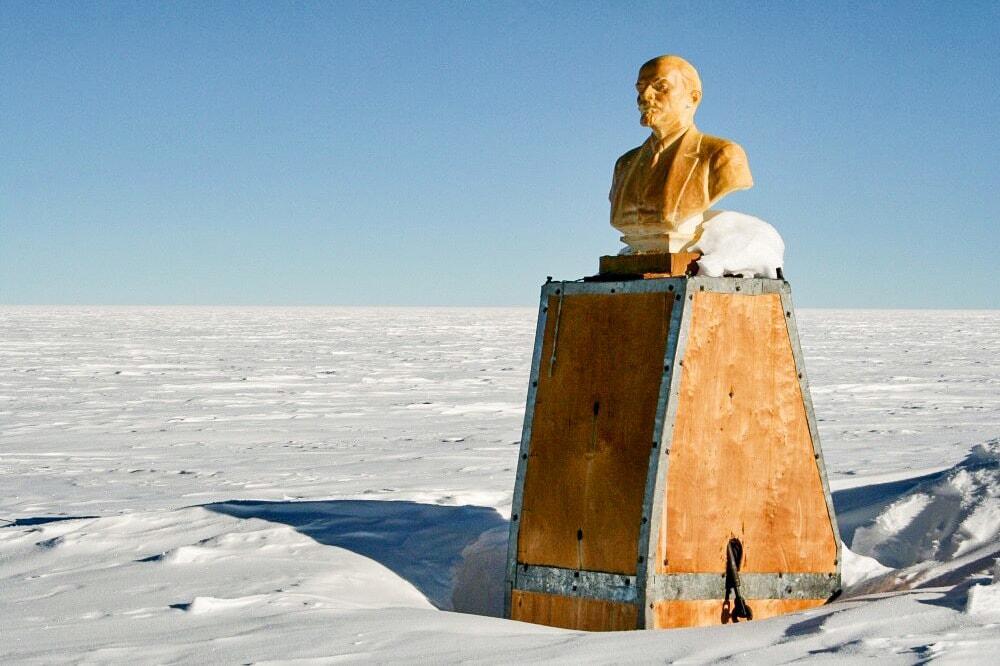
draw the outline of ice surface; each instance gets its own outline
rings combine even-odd
[[[835,604],[785,617],[717,628],[612,634],[570,632],[483,616],[498,614],[512,488],[535,323],[532,309],[130,309],[2,308],[0,320],[0,663],[246,663],[273,660],[366,663],[407,662],[705,663],[736,659],[750,663],[878,659],[887,663],[990,663],[999,648],[996,450],[1000,416],[1000,312],[800,311],[796,314],[842,535],[856,552],[844,552],[846,595]]]

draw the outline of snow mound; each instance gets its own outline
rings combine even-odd
[[[992,573],[993,580],[991,585],[975,585],[970,588],[968,595],[965,611],[970,615],[995,616],[1000,619],[1000,560],[996,560]]]
[[[890,573],[892,569],[883,565],[873,558],[855,553],[846,545],[842,546],[842,583],[845,588],[850,588],[860,583]]]
[[[180,610],[184,610],[193,614],[201,614],[223,612],[241,609],[259,604],[266,600],[269,596],[261,594],[235,598],[220,598],[208,596],[198,596],[189,604],[178,604],[174,607]]]
[[[741,275],[745,277],[761,277],[776,278],[778,269],[783,266],[784,242],[774,227],[760,219],[744,214],[731,211],[719,211],[703,223],[701,236],[689,250],[704,254],[698,262],[700,276],[719,277],[725,275]]]
[[[1000,542],[1000,438],[975,446],[967,457],[957,465],[922,482],[887,507],[868,524],[860,526],[855,531],[851,547],[854,552],[874,558],[884,565],[899,568],[930,560],[942,562],[961,557],[988,545]]]

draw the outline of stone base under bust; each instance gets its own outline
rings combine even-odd
[[[624,255],[651,253],[674,253],[685,252],[698,234],[702,224],[720,211],[709,210],[690,217],[672,228],[664,224],[641,223],[637,221],[633,224],[620,224],[615,227],[622,235],[619,240],[627,246],[618,253]]]
[[[700,253],[676,252],[672,253],[650,253],[623,255],[608,255],[600,257],[599,275],[603,278],[608,278],[616,276],[627,277],[635,277],[654,276],[658,277],[673,276],[679,276],[697,273],[697,267],[692,264],[700,258]]]

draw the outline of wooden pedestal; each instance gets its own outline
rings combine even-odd
[[[757,619],[823,604],[840,589],[840,543],[795,327],[788,283],[781,280],[673,277],[615,282],[549,282],[543,288],[511,520],[506,609],[512,619],[583,630],[613,630],[710,625],[725,622],[727,543],[738,538],[743,548],[740,590]]]

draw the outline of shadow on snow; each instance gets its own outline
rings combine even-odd
[[[299,502],[233,501],[204,505],[209,510],[239,518],[256,518],[288,525],[322,544],[341,547],[377,561],[415,586],[436,608],[498,617],[502,615],[504,574],[509,523],[492,508],[472,506],[446,506],[403,501],[332,500]]]
[[[403,501],[333,500],[294,502],[234,501],[205,505],[212,511],[240,518],[255,518],[286,524],[323,544],[344,548],[377,561],[414,585],[436,608],[499,617],[502,613],[509,523],[492,508],[472,506],[446,506]],[[946,494],[940,488],[962,470],[994,470],[997,465],[993,449],[978,451],[979,446],[967,459],[952,468],[924,476],[842,490],[832,493],[843,543],[853,547],[858,528],[867,528],[897,501],[920,492],[933,498]],[[885,535],[887,542],[871,544],[873,556],[892,567],[907,566],[913,558],[914,554],[922,555],[918,560],[951,560],[950,549],[924,553],[923,543],[904,530]],[[952,530],[972,510],[931,502],[930,517],[915,521],[914,529],[924,530],[930,520]],[[997,551],[990,550],[989,555],[949,573],[948,579],[934,582],[955,585],[991,565]],[[960,603],[960,594],[940,602],[952,606]],[[795,627],[800,631],[812,631],[808,623]]]

